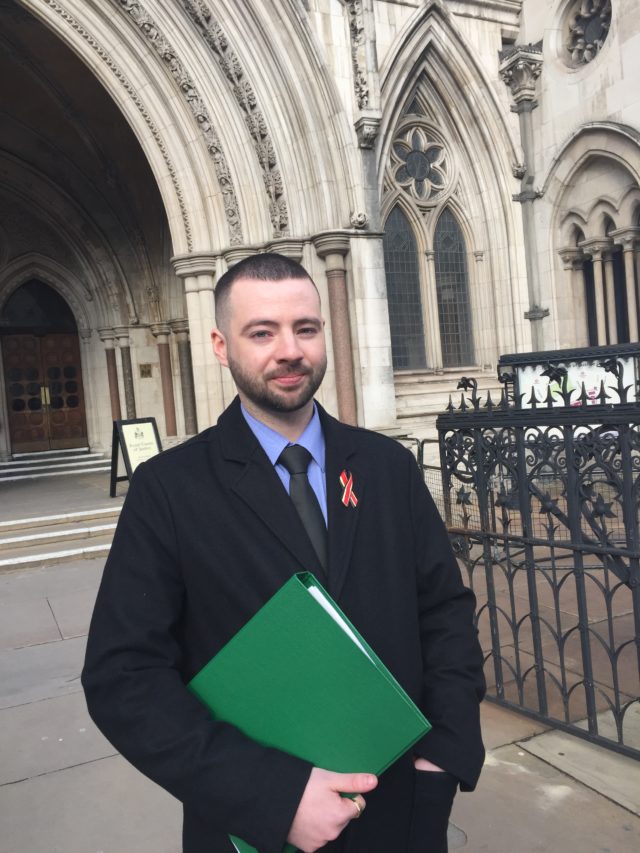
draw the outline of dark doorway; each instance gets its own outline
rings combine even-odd
[[[87,446],[86,417],[77,329],[74,317],[66,302],[55,290],[37,279],[23,285],[9,298],[0,316],[0,327],[11,449],[13,453],[67,449]]]

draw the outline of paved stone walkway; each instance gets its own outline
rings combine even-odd
[[[79,680],[88,624],[104,561],[100,559],[0,574],[0,853],[180,853],[180,812],[178,803],[128,765],[94,727],[87,714]],[[483,707],[484,734],[489,755],[476,793],[457,796],[450,828],[450,849],[476,853],[635,853],[640,849],[640,763],[562,733],[546,730],[537,723],[487,702]],[[28,515],[44,514],[47,509],[36,500],[50,501],[51,493],[31,489]],[[92,498],[104,485],[98,480],[83,487]],[[73,486],[65,481],[57,496],[59,506]]]

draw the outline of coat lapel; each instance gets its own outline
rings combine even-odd
[[[314,551],[295,509],[274,468],[243,417],[237,398],[218,420],[221,442],[221,447],[226,466],[230,488],[242,499],[291,553],[299,567],[312,572],[323,580]]]
[[[344,426],[320,409],[321,418],[326,444],[326,473],[329,543],[329,565],[330,569],[329,592],[338,601],[347,576],[353,547],[355,531],[361,514],[361,504],[365,497],[366,473],[354,443],[350,441],[351,435],[351,428]],[[339,479],[344,470],[353,477],[353,489],[358,501],[358,506],[343,503],[344,487]]]

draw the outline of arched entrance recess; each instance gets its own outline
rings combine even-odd
[[[73,314],[64,299],[44,282],[32,278],[12,293],[0,313],[0,336],[7,402],[7,420],[12,453],[23,453],[84,447],[87,443],[85,401],[77,326]]]

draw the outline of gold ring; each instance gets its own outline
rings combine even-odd
[[[359,801],[355,798],[351,800],[357,810],[357,814],[354,819],[360,818],[364,810],[364,805],[361,805]]]

